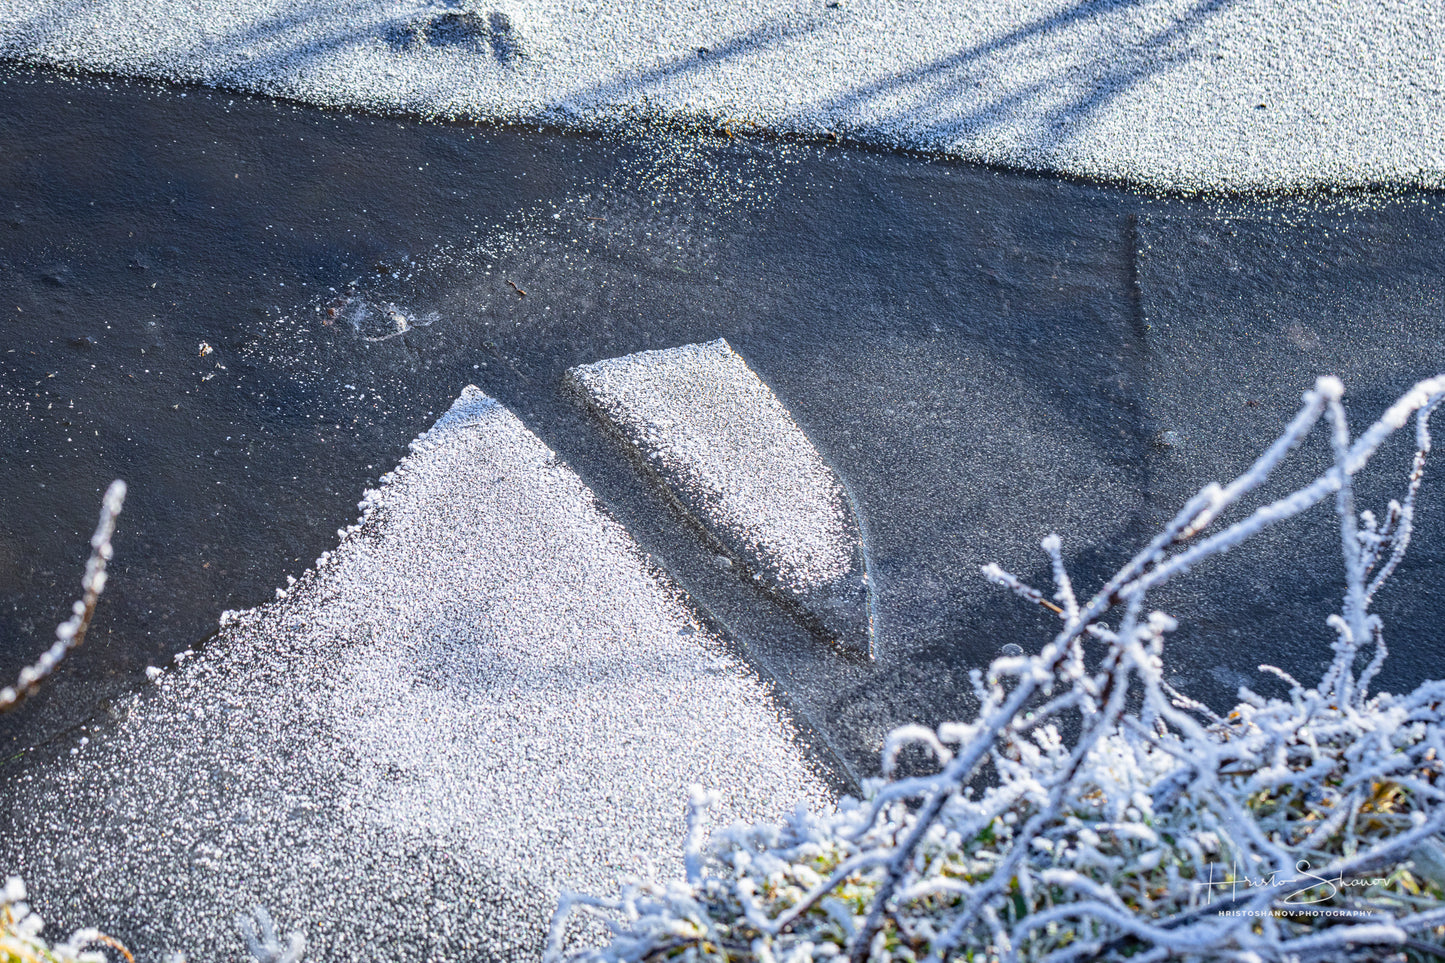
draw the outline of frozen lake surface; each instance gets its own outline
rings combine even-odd
[[[101,489],[114,476],[131,484],[109,587],[91,638],[33,704],[3,720],[7,780],[71,778],[70,749],[114,725],[93,711],[213,634],[222,610],[256,606],[336,544],[361,498],[470,383],[497,399],[568,466],[747,666],[778,683],[777,702],[803,733],[811,758],[841,781],[871,770],[882,734],[904,721],[933,723],[969,712],[967,673],[1010,642],[1035,650],[1050,628],[1036,612],[977,577],[987,560],[1046,582],[1039,538],[1057,529],[1078,583],[1109,572],[1204,482],[1233,474],[1273,437],[1318,373],[1342,375],[1355,421],[1371,417],[1410,383],[1444,369],[1441,195],[1428,193],[1191,201],[850,147],[688,133],[637,138],[353,117],[223,94],[10,72],[0,88],[0,177],[10,187],[0,225],[1,310],[0,411],[9,429],[0,452],[0,668],[8,676],[43,645],[73,596]],[[876,611],[876,662],[840,656],[765,590],[732,572],[562,383],[567,369],[628,354],[725,338],[777,397],[849,488],[866,531]],[[1325,663],[1340,580],[1328,514],[1255,543],[1160,596],[1183,627],[1170,641],[1175,686],[1220,704],[1266,660],[1307,678]],[[1377,607],[1392,635],[1383,688],[1398,690],[1436,672],[1431,627],[1441,623],[1442,496],[1427,484],[1412,554]],[[1318,448],[1280,486],[1321,464]],[[1396,491],[1392,479],[1364,495],[1379,502]]]

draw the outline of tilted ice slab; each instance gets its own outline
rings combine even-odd
[[[830,637],[848,650],[873,654],[873,602],[859,518],[844,486],[772,391],[724,339],[712,342],[638,353],[571,369],[567,379],[636,452],[665,487],[721,546],[782,597],[795,604]]]
[[[629,535],[599,508],[588,488],[504,407],[469,387],[377,491],[367,494],[361,523],[276,603],[226,618],[220,637],[115,710],[119,720],[73,740],[0,794],[0,867],[29,879],[34,901],[59,932],[81,924],[101,926],[149,960],[174,947],[194,959],[231,959],[240,948],[232,916],[259,902],[286,928],[302,928],[312,943],[307,959],[536,959],[559,889],[607,892],[624,873],[680,873],[687,787],[695,782],[727,790],[721,819],[784,815],[800,800],[826,806],[828,797],[759,680],[702,627],[666,577],[651,569]]]

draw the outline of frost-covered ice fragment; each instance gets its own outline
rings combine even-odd
[[[773,392],[724,339],[711,342],[637,353],[570,369],[567,380],[638,455],[664,487],[732,557],[742,562],[756,579],[796,607],[843,648],[872,656],[874,645],[873,599],[860,520],[848,491]]]
[[[306,572],[284,600],[227,616],[219,637],[119,705],[102,738],[40,770],[21,796],[0,807],[0,870],[22,864],[81,920],[111,920],[116,892],[133,892],[127,916],[147,921],[136,958],[159,960],[168,946],[184,946],[199,960],[244,958],[232,920],[214,908],[260,898],[286,908],[280,928],[255,915],[247,925],[254,958],[277,963],[302,956],[288,930],[304,926],[308,959],[534,959],[560,891],[602,887],[621,871],[682,876],[683,809],[692,783],[726,789],[714,823],[776,818],[802,797],[825,808],[830,794],[767,685],[708,625],[583,481],[511,411],[469,386],[372,495],[365,533],[351,525],[325,567]]]

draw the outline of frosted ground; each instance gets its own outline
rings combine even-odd
[[[531,120],[593,128],[657,116],[689,118],[730,129],[754,125],[815,137],[838,136],[1010,166],[1185,188],[1273,188],[1312,184],[1440,186],[1445,175],[1445,84],[1441,72],[1445,11],[1436,0],[1311,5],[1282,0],[982,0],[976,3],[897,3],[884,0],[753,0],[749,2],[460,2],[231,0],[3,0],[0,4],[0,56],[46,65],[214,85],[325,105],[416,113],[426,117]]]

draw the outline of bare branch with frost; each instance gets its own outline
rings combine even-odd
[[[41,935],[45,922],[28,904],[26,887],[21,878],[12,876],[0,888],[0,960],[4,963],[106,963],[109,958],[104,950],[94,948],[100,946],[113,950],[127,963],[135,963],[133,954],[117,940],[92,928],[77,929],[66,941],[51,944]]]
[[[82,581],[83,596],[73,604],[71,617],[57,627],[56,640],[35,662],[21,670],[14,685],[0,688],[0,714],[9,711],[33,692],[45,678],[49,676],[68,653],[83,642],[97,602],[106,582],[106,567],[113,553],[111,542],[116,521],[126,494],[124,481],[115,480],[104,494],[99,521],[91,540],[91,552]]]

